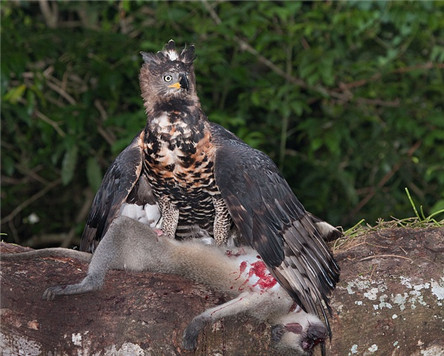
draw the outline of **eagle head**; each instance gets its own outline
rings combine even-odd
[[[195,77],[193,63],[195,56],[195,49],[193,45],[184,48],[180,53],[176,50],[174,41],[170,40],[161,51],[154,53],[140,52],[144,61],[140,73],[140,83],[142,95],[147,112],[157,100],[165,100],[174,97],[191,100],[198,103],[198,100],[195,87]]]

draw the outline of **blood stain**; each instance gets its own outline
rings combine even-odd
[[[265,265],[263,261],[258,261],[251,264],[251,268],[249,272],[249,277],[253,276],[254,273],[258,278],[258,280],[253,287],[257,286],[258,285],[261,289],[265,289],[272,288],[277,282],[275,278],[271,275]]]

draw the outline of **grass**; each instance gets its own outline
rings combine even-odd
[[[419,208],[419,212],[410,194],[409,190],[405,187],[406,194],[414,212],[415,216],[401,219],[393,217],[387,221],[381,218],[377,220],[376,224],[372,226],[364,221],[366,219],[362,219],[352,227],[343,232],[345,236],[335,241],[333,248],[333,250],[337,250],[347,243],[348,244],[362,235],[377,231],[382,229],[403,228],[423,228],[444,227],[444,209],[439,210],[427,216],[424,213],[422,205]],[[441,220],[437,219],[438,215],[443,215]]]

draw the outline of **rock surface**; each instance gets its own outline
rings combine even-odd
[[[341,246],[334,250],[341,267],[341,281],[334,293],[332,304],[336,314],[333,326],[334,339],[332,345],[332,355],[444,355],[444,228],[416,229],[396,228],[398,229],[382,229],[354,239],[349,239]]]
[[[27,260],[1,262],[1,322],[0,347],[4,355],[16,355],[20,353],[29,355],[213,355],[281,355],[270,346],[270,326],[245,316],[227,319],[207,327],[199,339],[199,348],[194,352],[185,352],[180,346],[183,331],[192,318],[207,308],[226,301],[226,296],[176,276],[139,272],[111,271],[107,276],[103,290],[84,295],[60,297],[52,301],[41,301],[42,292],[49,286],[74,283],[86,276],[87,264],[72,259],[47,257]],[[333,340],[326,345],[329,355],[444,355],[444,228],[403,229],[382,229],[356,237],[335,241],[334,252],[341,267],[341,280],[331,299],[333,310],[332,324]],[[0,249],[2,253],[21,252],[26,248],[2,243]]]

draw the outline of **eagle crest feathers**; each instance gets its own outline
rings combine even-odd
[[[184,48],[179,54],[176,49],[174,40],[171,40],[165,45],[163,50],[156,53],[149,53],[141,51],[140,53],[145,63],[159,65],[167,61],[177,61],[182,62],[186,64],[192,64],[195,58],[195,49],[194,45],[186,46]]]

